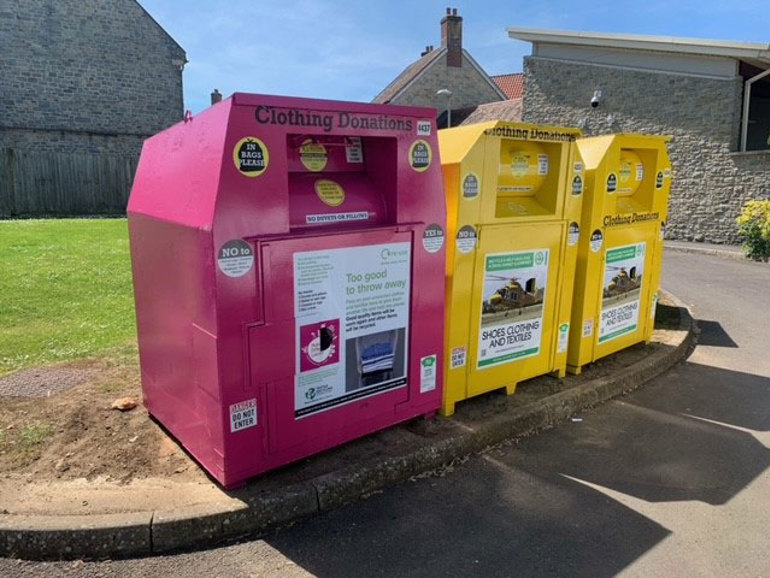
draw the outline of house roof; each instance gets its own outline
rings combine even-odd
[[[770,65],[770,43],[738,42],[720,40],[659,36],[602,33],[582,31],[573,31],[519,28],[513,27],[506,29],[510,38],[537,43],[578,45],[633,50],[639,50],[732,58],[742,60],[763,67]]]
[[[410,65],[403,71],[387,86],[374,98],[372,102],[386,104],[390,102],[406,89],[414,82],[429,68],[448,52],[445,46],[438,49],[432,50]],[[463,58],[467,60],[471,65],[499,95],[501,99],[505,99],[506,95],[497,84],[495,84],[479,65],[464,48],[462,51]]]
[[[524,81],[524,73],[514,73],[510,74],[491,76],[491,79],[505,95],[509,99],[515,99],[523,97]]]
[[[430,51],[419,59],[408,66],[389,84],[374,98],[372,102],[379,103],[388,103],[410,84],[414,80],[419,76],[435,61],[447,52],[447,47],[442,48]]]
[[[466,117],[459,123],[461,126],[489,121],[496,121],[501,120],[505,121],[520,122],[522,119],[522,112],[523,98],[519,98],[482,104],[478,106]]]
[[[138,0],[134,0],[134,2],[145,14],[153,23],[176,47],[181,53],[184,58],[185,62],[189,62],[186,57],[186,52],[182,46],[172,37],[170,33],[163,28],[160,24],[144,6]]]

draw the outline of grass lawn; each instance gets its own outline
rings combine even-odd
[[[19,368],[104,354],[133,357],[136,343],[134,307],[131,280],[127,224],[126,219],[52,219],[36,220],[0,221],[0,375]]]

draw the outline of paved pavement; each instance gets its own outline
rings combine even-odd
[[[667,252],[664,267],[664,287],[691,305],[703,328],[701,344],[687,362],[637,392],[581,414],[582,421],[573,421],[514,444],[504,445],[433,476],[424,477],[250,542],[199,552],[135,560],[88,563],[75,562],[35,563],[0,560],[0,576],[228,576],[437,576],[607,576],[620,574],[630,576],[770,576],[770,539],[766,522],[770,515],[770,357],[767,346],[770,336],[770,266],[705,255]]]

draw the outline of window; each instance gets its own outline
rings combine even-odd
[[[764,70],[742,62],[740,68],[740,72],[744,79],[744,93],[740,151],[753,151],[770,149],[770,69]]]

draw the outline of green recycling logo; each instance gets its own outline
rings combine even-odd
[[[564,323],[560,325],[559,330],[560,332],[565,333],[567,332],[569,328],[569,324],[568,323]]]
[[[305,398],[312,401],[316,396],[317,392],[315,388],[311,387],[305,393]]]
[[[537,252],[535,255],[535,265],[539,265],[543,264],[544,260],[544,254],[541,252]]]
[[[436,362],[436,358],[435,356],[431,356],[431,357],[426,358],[422,361],[422,365],[425,367],[429,367],[433,366]]]

